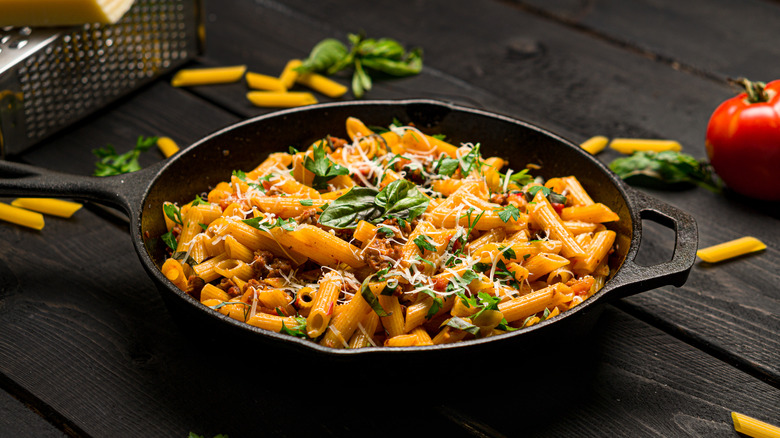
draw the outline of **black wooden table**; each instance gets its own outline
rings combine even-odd
[[[769,245],[766,251],[712,266],[697,261],[685,286],[659,288],[608,305],[580,358],[531,375],[515,372],[511,363],[482,370],[464,370],[458,380],[440,381],[435,369],[388,370],[394,375],[430,376],[426,386],[407,387],[382,380],[354,382],[345,368],[328,387],[313,386],[308,364],[290,363],[283,369],[267,370],[262,363],[229,362],[220,352],[199,348],[174,323],[135,255],[123,218],[91,205],[69,219],[49,218],[41,232],[0,223],[0,436],[186,437],[190,431],[210,437],[221,432],[233,438],[263,436],[564,436],[735,436],[729,412],[736,411],[780,425],[780,272],[778,207],[729,195],[694,189],[646,192],[694,215],[699,225],[700,247],[751,234]],[[207,48],[193,66],[248,65],[251,71],[277,75],[289,58],[304,57],[320,39],[364,31],[370,36],[395,38],[408,46],[424,47],[424,71],[416,77],[378,82],[367,96],[374,99],[433,98],[498,112],[537,123],[578,143],[594,135],[676,139],[696,158],[705,157],[704,132],[710,113],[734,92],[725,79],[740,76],[766,81],[780,77],[780,3],[770,0],[652,0],[397,1],[213,0],[206,2]],[[245,84],[176,89],[165,77],[18,156],[7,158],[84,176],[94,169],[91,150],[109,143],[128,150],[139,135],[168,135],[184,146],[223,126],[270,110],[252,107],[244,98]],[[671,231],[647,222],[640,260],[652,264],[670,258]],[[162,158],[152,151],[142,156],[144,166]],[[606,150],[599,158],[607,163],[618,155]]]

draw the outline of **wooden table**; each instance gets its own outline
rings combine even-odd
[[[778,206],[698,189],[646,192],[694,215],[699,225],[700,248],[748,234],[768,244],[767,251],[715,265],[696,262],[684,287],[664,287],[608,304],[583,355],[572,363],[555,364],[539,375],[518,374],[511,363],[462,371],[459,379],[440,381],[432,369],[385,370],[400,379],[400,385],[383,380],[352,382],[348,368],[328,387],[311,385],[310,364],[292,363],[285,369],[266,370],[261,363],[227,362],[219,352],[199,348],[175,325],[133,251],[124,220],[92,205],[68,219],[49,218],[41,232],[0,223],[0,436],[185,437],[190,431],[210,437],[223,432],[232,438],[262,436],[385,436],[430,434],[434,436],[735,436],[729,412],[737,411],[780,426],[780,258],[778,254]],[[743,76],[768,82],[780,74],[780,3],[770,0],[602,0],[586,2],[573,0],[475,1],[456,0],[390,1],[206,1],[207,48],[195,66],[247,64],[252,71],[277,75],[289,58],[304,57],[319,40],[362,30],[372,37],[388,36],[425,49],[424,71],[415,77],[377,82],[367,97],[376,99],[433,98],[502,113],[537,123],[578,143],[594,135],[676,139],[696,158],[705,158],[704,131],[712,110],[734,92],[725,78]],[[93,170],[92,149],[111,143],[126,151],[139,135],[168,135],[184,146],[221,127],[270,110],[252,107],[244,98],[244,84],[177,89],[165,77],[18,156],[7,158],[84,176]],[[646,221],[640,261],[653,264],[670,258],[672,232]],[[412,373],[431,377],[424,387],[404,387],[403,376]],[[155,151],[142,156],[144,166],[162,158]],[[526,352],[520,360],[533,361],[545,352]],[[598,157],[606,163],[618,156],[609,150]]]

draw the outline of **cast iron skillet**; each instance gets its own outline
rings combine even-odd
[[[281,349],[321,359],[356,361],[358,356],[379,359],[449,357],[493,354],[532,347],[541,342],[558,344],[564,340],[579,338],[590,330],[604,302],[670,284],[680,287],[684,283],[694,262],[697,245],[697,229],[694,219],[684,212],[630,188],[600,162],[567,140],[528,123],[488,112],[430,100],[407,100],[330,103],[277,112],[241,122],[209,135],[168,160],[134,173],[104,178],[67,175],[16,163],[0,161],[0,195],[17,196],[68,197],[98,202],[128,212],[133,243],[144,268],[155,282],[170,312],[188,333],[208,334],[213,340],[231,338],[259,348]],[[481,144],[484,156],[500,156],[508,159],[512,168],[521,169],[529,162],[542,166],[533,174],[545,177],[576,175],[594,199],[607,205],[620,216],[619,222],[610,225],[617,234],[617,250],[609,261],[614,272],[603,289],[574,309],[529,328],[504,335],[440,346],[339,350],[322,347],[312,342],[252,327],[207,308],[171,284],[158,270],[163,261],[163,244],[158,237],[166,231],[161,206],[163,201],[188,202],[220,181],[229,180],[232,170],[251,170],[271,152],[287,150],[289,145],[304,148],[328,134],[346,138],[345,123],[348,116],[356,116],[370,126],[388,126],[394,119],[415,125],[430,134],[443,133],[451,143],[469,142]],[[641,219],[649,219],[675,231],[676,241],[672,260],[653,266],[641,266],[633,262],[641,240]]]

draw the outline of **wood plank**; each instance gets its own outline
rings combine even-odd
[[[780,35],[780,6],[777,2],[757,0],[698,0],[681,2],[672,0],[644,0],[636,1],[604,0],[585,2],[577,0],[507,0],[528,10],[571,24],[621,45],[625,45],[678,68],[719,79],[743,77],[764,81],[777,80],[777,63],[770,61],[780,58],[780,50],[775,43]]]
[[[710,112],[733,92],[729,87],[688,73],[567,26],[544,19],[499,2],[434,1],[409,4],[400,20],[376,20],[377,11],[393,10],[393,2],[378,1],[375,8],[355,8],[340,2],[262,2],[254,14],[242,14],[237,6],[221,8],[213,13],[212,23],[236,23],[235,27],[223,26],[211,33],[212,45],[207,58],[225,63],[252,59],[235,45],[237,28],[258,32],[254,39],[266,41],[271,52],[298,42],[298,51],[326,36],[342,35],[356,31],[354,23],[373,22],[371,36],[393,36],[409,46],[422,46],[425,50],[425,70],[421,76],[395,82],[394,97],[435,97],[412,84],[430,80],[429,73],[446,86],[462,83],[480,91],[472,104],[534,121],[579,142],[597,133],[611,137],[674,138],[682,143],[686,152],[700,159],[706,156],[703,139]],[[776,286],[778,273],[769,267],[780,265],[777,252],[769,250],[747,272],[714,268],[706,271],[706,283],[699,280],[704,273],[695,269],[690,285],[678,291],[671,288],[643,294],[638,300],[659,320],[692,337],[691,341],[703,347],[710,345],[776,383],[779,379],[780,349],[764,349],[761,342],[780,337],[777,317],[780,300]],[[771,245],[777,215],[751,202],[729,194],[720,197],[698,189],[679,192],[656,192],[652,194],[691,213],[698,220],[702,246],[749,234],[757,234]],[[716,309],[711,320],[701,316],[697,306]],[[672,296],[685,300],[683,310],[669,305]],[[599,157],[607,163],[620,155],[609,150]],[[249,25],[251,21],[260,18],[271,27]],[[730,290],[731,299],[723,299],[719,291]],[[758,341],[746,347],[743,335]],[[730,315],[726,325],[717,314]],[[295,55],[277,55],[277,62]],[[274,33],[263,38],[260,32]]]
[[[64,433],[54,427],[14,397],[4,391],[0,391],[0,435],[4,436],[20,438],[43,438],[66,437]]]

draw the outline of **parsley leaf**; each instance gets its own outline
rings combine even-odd
[[[327,182],[336,176],[349,174],[349,170],[345,167],[333,162],[326,153],[323,140],[314,146],[312,157],[307,155],[304,160],[304,168],[314,173],[314,178],[312,183],[312,187],[319,190],[327,188]]]
[[[501,208],[495,210],[501,220],[506,223],[511,219],[517,221],[520,216],[520,212],[518,208],[511,204],[509,204]]]
[[[162,235],[161,238],[166,245],[172,250],[175,251],[177,247],[177,241],[175,237],[174,236],[172,231],[168,231],[168,232]]]
[[[370,289],[369,285],[374,276],[372,275],[364,280],[361,286],[360,292],[362,296],[376,314],[381,317],[390,316],[382,307],[378,299]]]
[[[107,145],[103,148],[94,149],[92,153],[99,159],[95,164],[94,176],[106,176],[117,175],[136,171],[142,169],[138,161],[140,153],[144,152],[156,144],[158,137],[147,137],[139,136],[137,140],[136,145],[132,150],[123,154],[119,155],[111,144]]]
[[[297,326],[293,328],[288,328],[282,321],[282,327],[280,333],[288,335],[305,339],[309,338],[307,334],[306,327],[306,317],[295,317],[296,322]]]

